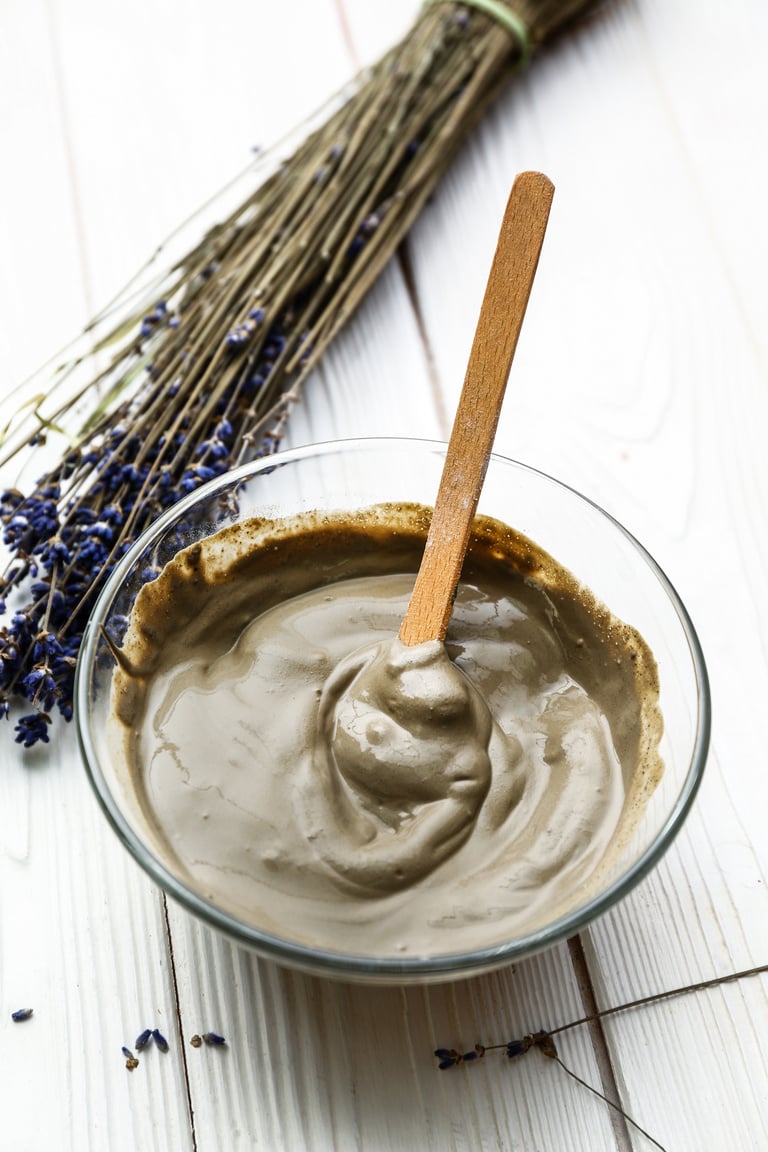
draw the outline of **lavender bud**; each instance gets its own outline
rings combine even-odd
[[[141,1034],[136,1039],[134,1047],[139,1051],[143,1050],[149,1043],[152,1037],[152,1030],[148,1028],[141,1032]]]
[[[169,1051],[169,1046],[168,1042],[158,1029],[154,1029],[152,1032],[152,1036],[158,1048],[165,1053]]]

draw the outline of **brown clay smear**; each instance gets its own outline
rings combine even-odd
[[[584,900],[629,832],[661,773],[657,670],[645,642],[531,541],[493,520],[477,520],[445,646],[401,651],[393,645],[423,550],[431,510],[423,507],[381,505],[350,518],[310,515],[284,522],[250,521],[230,527],[179,554],[137,598],[122,652],[132,672],[115,672],[113,702],[114,739],[160,852],[185,881],[225,910],[264,930],[328,950],[385,956],[453,953],[497,944],[534,929]]]

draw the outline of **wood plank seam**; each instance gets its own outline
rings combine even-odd
[[[446,441],[450,432],[450,421],[444,398],[444,390],[441,386],[435,356],[429,336],[413,270],[407,238],[396,253],[396,259],[401,271],[409,303],[415,319],[420,341],[423,347],[431,393],[441,434]]]
[[[167,942],[169,964],[174,1000],[174,1005],[181,1057],[191,1141],[191,1152],[197,1152],[197,1143],[191,1085],[184,1038],[185,1032],[182,1018],[181,1001],[178,984],[173,942],[173,937],[168,910],[168,899],[164,891],[162,897],[163,918]]]
[[[603,1094],[616,1108],[609,1109],[611,1124],[616,1141],[617,1152],[632,1152],[633,1147],[626,1119],[620,1110],[623,1106],[609,1047],[600,1018],[589,1021],[588,1029],[592,1046],[599,1071]],[[567,939],[568,948],[585,1014],[594,1018],[598,1011],[598,1003],[590,969],[580,934]]]

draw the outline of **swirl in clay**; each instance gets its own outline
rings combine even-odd
[[[324,686],[317,721],[318,738],[306,798],[307,835],[326,864],[350,885],[388,893],[413,884],[451,855],[469,838],[491,782],[490,739],[494,722],[486,703],[437,641],[408,648],[398,640],[388,640],[357,651],[341,661]]]
[[[658,775],[657,680],[652,658],[635,632],[620,623],[549,560],[540,564],[541,579],[517,573],[505,562],[508,529],[498,529],[469,556],[446,643],[406,648],[394,638],[408,603],[424,540],[387,531],[374,549],[365,518],[351,529],[336,524],[280,538],[280,548],[250,551],[242,570],[224,563],[228,535],[182,553],[140,594],[125,649],[135,673],[116,676],[110,729],[116,764],[124,764],[136,815],[161,858],[205,898],[260,928],[307,944],[374,955],[433,954],[491,945],[544,923],[585,893]]]

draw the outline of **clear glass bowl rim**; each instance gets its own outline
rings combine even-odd
[[[77,739],[89,780],[100,805],[117,836],[146,873],[179,904],[209,926],[267,958],[294,967],[337,977],[390,982],[456,978],[495,968],[550,947],[583,929],[624,897],[654,868],[683,825],[700,786],[709,748],[711,725],[711,696],[705,660],[698,636],[685,606],[667,576],[643,545],[612,515],[571,486],[523,462],[494,453],[491,459],[498,465],[524,470],[567,492],[606,519],[628,541],[657,578],[673,606],[688,643],[697,689],[697,725],[689,766],[677,799],[650,845],[616,881],[590,901],[542,928],[503,944],[467,952],[447,953],[432,957],[377,957],[334,952],[296,943],[258,929],[219,909],[185,885],[147,849],[124,815],[102,771],[90,731],[89,685],[100,632],[113,601],[139,554],[190,509],[238,483],[303,458],[388,449],[445,453],[444,442],[415,438],[368,437],[325,441],[285,450],[238,467],[211,480],[170,507],[137,540],[115,566],[95,604],[84,633],[75,677],[74,710]]]

